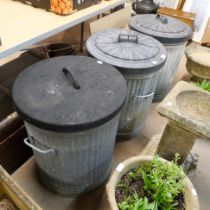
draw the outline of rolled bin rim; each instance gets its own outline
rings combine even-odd
[[[117,184],[120,180],[123,175],[132,168],[140,166],[142,163],[146,162],[151,161],[154,156],[143,155],[139,155],[139,156],[132,157],[127,159],[121,163],[118,164],[118,165],[112,174],[110,179],[106,186],[106,192],[108,199],[109,204],[112,210],[119,210],[115,197],[115,189]],[[184,192],[184,196],[186,203],[186,210],[200,210],[199,204],[199,200],[197,194],[197,193],[192,183],[186,174],[184,178],[185,187]],[[168,162],[168,161],[162,158],[159,158],[163,161]]]
[[[143,75],[153,73],[161,70],[161,69],[165,64],[166,60],[165,58],[164,62],[160,63],[160,64],[155,66],[151,68],[138,68],[138,66],[137,66],[134,68],[125,68],[125,67],[120,65],[113,62],[108,58],[98,56],[94,54],[94,55],[89,52],[89,53],[91,56],[96,58],[102,61],[112,65],[117,68],[120,72],[121,73],[124,75],[133,75],[131,76],[138,75],[136,76]],[[166,57],[167,59],[167,56]]]
[[[94,128],[104,124],[112,119],[118,114],[124,103],[126,97],[127,87],[126,82],[122,75],[115,68],[108,64],[100,63],[95,59],[84,56],[62,56],[42,61],[30,66],[18,76],[13,86],[13,96],[14,108],[23,120],[39,128],[57,132],[77,132]],[[81,88],[81,92],[75,94],[76,99],[70,94],[74,93],[75,89],[69,86],[68,79],[63,82],[63,78],[66,79],[60,72],[60,65],[65,65],[74,66],[79,63],[82,63],[81,68],[81,75],[77,75],[84,87],[89,89]],[[46,102],[51,105],[46,109],[46,104],[40,107],[34,106],[32,105],[38,100],[43,101],[42,91],[49,87],[44,84],[48,85],[48,81],[52,82],[54,86],[64,84],[62,87],[63,98],[59,98],[58,105],[51,104],[54,99],[54,95],[51,101]],[[80,114],[81,111],[85,113],[86,118],[83,118],[83,115],[77,117],[77,109]],[[82,82],[87,80],[87,76],[89,79],[85,87]],[[60,80],[57,80],[58,66],[59,68],[59,76]],[[28,98],[32,95],[33,97],[29,104]],[[39,76],[40,72],[45,75],[41,77]],[[80,103],[85,104],[80,109]],[[63,114],[68,113],[66,115],[63,121]],[[73,105],[70,103],[73,103],[74,99],[76,100]],[[49,116],[49,112],[54,113]],[[98,65],[100,65],[100,70],[98,69]],[[88,95],[91,90],[91,96]],[[91,103],[94,98],[95,102]],[[89,67],[85,66],[89,63]],[[88,71],[92,71],[89,75]],[[30,77],[30,81],[26,80]],[[92,82],[99,78],[96,82]],[[65,96],[65,104],[63,101]],[[41,84],[41,89],[38,89]],[[77,100],[79,97],[82,100]],[[84,107],[87,107],[84,112]],[[56,84],[54,81],[56,78]],[[99,111],[95,111],[96,108]],[[110,71],[105,71],[107,69]],[[86,103],[90,101],[87,105]]]
[[[144,31],[137,31],[139,30],[129,24],[129,28],[132,30],[139,32],[140,32],[146,35],[151,36],[156,39],[164,45],[168,45],[172,46],[181,45],[185,43],[191,36],[190,36],[186,38],[168,38],[154,35],[154,34],[145,33]]]
[[[49,131],[62,132],[78,132],[98,127],[104,124],[115,117],[120,111],[124,104],[125,98],[124,100],[120,107],[109,115],[108,115],[105,117],[98,120],[87,123],[75,125],[57,125],[50,123],[40,122],[40,121],[30,117],[30,116],[23,112],[14,104],[14,107],[17,112],[21,117],[22,119],[28,123],[29,123],[34,126],[36,126],[41,129],[45,129]]]
[[[167,57],[167,52],[163,44],[158,41],[150,36],[144,34],[133,30],[123,29],[112,28],[106,30],[100,31],[96,33],[89,37],[86,43],[86,47],[89,54],[93,57],[97,58],[97,59],[112,65],[115,67],[123,74],[139,75],[153,73],[160,70],[164,65],[166,61]],[[121,58],[117,57],[117,53],[109,53],[103,52],[103,46],[97,46],[97,41],[100,40],[100,37],[109,37],[109,42],[104,41],[106,42],[102,43],[107,46],[111,45],[116,44],[116,49],[118,46],[116,40],[119,34],[133,35],[138,37],[138,42],[134,44],[139,47],[143,45],[141,41],[146,41],[152,46],[147,47],[155,47],[158,52],[154,55],[150,54],[147,58],[144,54],[143,50],[138,60],[131,60],[127,57],[125,60]],[[145,56],[143,59],[141,59],[141,56]],[[128,48],[132,48],[131,44]],[[148,51],[153,51],[152,48]],[[130,52],[132,51],[134,50],[130,50]],[[114,51],[114,47],[113,48]]]
[[[157,31],[151,30],[150,28],[146,29],[138,25],[137,20],[141,18],[141,17],[147,19],[148,16],[151,16],[152,18],[156,15],[152,14],[144,14],[140,15],[137,15],[131,18],[130,22],[129,23],[129,28],[138,32],[151,36],[159,41],[163,44],[165,44],[176,45],[185,43],[189,38],[191,38],[193,33],[192,28],[185,23],[179,20],[165,15],[160,15],[167,18],[170,20],[174,20],[177,24],[178,23],[184,27],[185,27],[185,30],[182,32],[173,33],[175,34],[173,36],[172,33],[165,31],[160,31],[161,27],[158,28]],[[163,30],[165,29],[163,28],[162,28]]]

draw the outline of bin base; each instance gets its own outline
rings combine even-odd
[[[40,180],[43,185],[53,192],[63,197],[68,197],[72,198],[80,196],[86,194],[90,193],[96,190],[100,187],[104,185],[107,181],[111,173],[112,169],[112,164],[111,166],[106,177],[102,180],[97,180],[97,182],[85,185],[76,186],[76,185],[68,183],[64,183],[64,182],[53,177],[49,175],[45,172],[37,165],[36,165],[39,177]]]
[[[132,139],[139,135],[140,135],[141,130],[144,128],[145,123],[138,128],[131,132],[127,133],[117,133],[117,135],[116,140],[119,141],[127,141]]]

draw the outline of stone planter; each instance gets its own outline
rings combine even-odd
[[[206,47],[198,46],[191,46],[187,48],[186,47],[185,53],[187,60],[186,67],[188,71],[193,77],[193,79],[198,80],[206,80],[210,81],[210,49]]]
[[[106,191],[108,198],[109,205],[111,210],[119,210],[115,198],[115,189],[116,185],[124,174],[131,169],[137,167],[145,162],[150,161],[154,157],[152,156],[137,156],[128,159],[123,162],[119,164],[113,173],[111,178],[106,187]],[[187,176],[185,176],[185,185],[184,196],[186,205],[185,210],[199,210],[199,204],[198,197],[196,191],[191,182]],[[161,159],[165,162],[167,160]]]

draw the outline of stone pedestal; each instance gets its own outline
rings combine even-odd
[[[176,85],[159,105],[157,108],[159,114],[169,119],[169,121],[164,131],[157,148],[156,153],[162,157],[168,160],[172,160],[177,152],[181,155],[180,165],[184,162],[187,156],[190,152],[197,138],[205,138],[210,139],[210,93],[202,90],[194,85],[183,81],[181,81]]]
[[[187,130],[179,126],[175,123],[171,121],[170,120],[166,126],[166,127],[162,136],[156,152],[157,154],[166,159],[171,161],[174,157],[176,153],[179,153],[181,157],[179,163],[182,164],[186,158],[193,146],[195,141],[196,141],[196,135],[195,135]]]

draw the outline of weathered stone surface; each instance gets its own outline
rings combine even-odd
[[[202,136],[204,138],[210,138],[210,99],[210,93],[199,88],[192,84],[182,81],[177,84],[160,104],[157,108],[159,114],[166,117],[170,120],[176,122],[180,127],[193,133],[198,136]],[[186,101],[183,103],[184,99]]]
[[[177,95],[177,105],[178,107],[181,111],[182,112],[186,113],[191,117],[201,121],[210,121],[210,96],[200,91],[190,90],[185,90],[187,91],[183,91]]]
[[[209,49],[206,47],[199,46],[195,45],[197,46],[190,46],[187,48],[186,48],[185,52],[187,59],[186,67],[189,73],[194,76],[197,80],[202,79],[210,80],[210,49]]]
[[[146,146],[142,152],[141,155],[145,155],[154,156],[156,154],[159,143],[160,143],[161,135],[156,135],[152,137],[152,138]]]
[[[159,144],[157,150],[157,154],[166,159],[171,161],[175,156],[176,153],[179,153],[181,157],[181,158],[179,162],[181,164],[183,163],[193,146],[195,141],[196,141],[196,135],[180,127],[173,122],[170,121],[167,125],[162,136]]]

